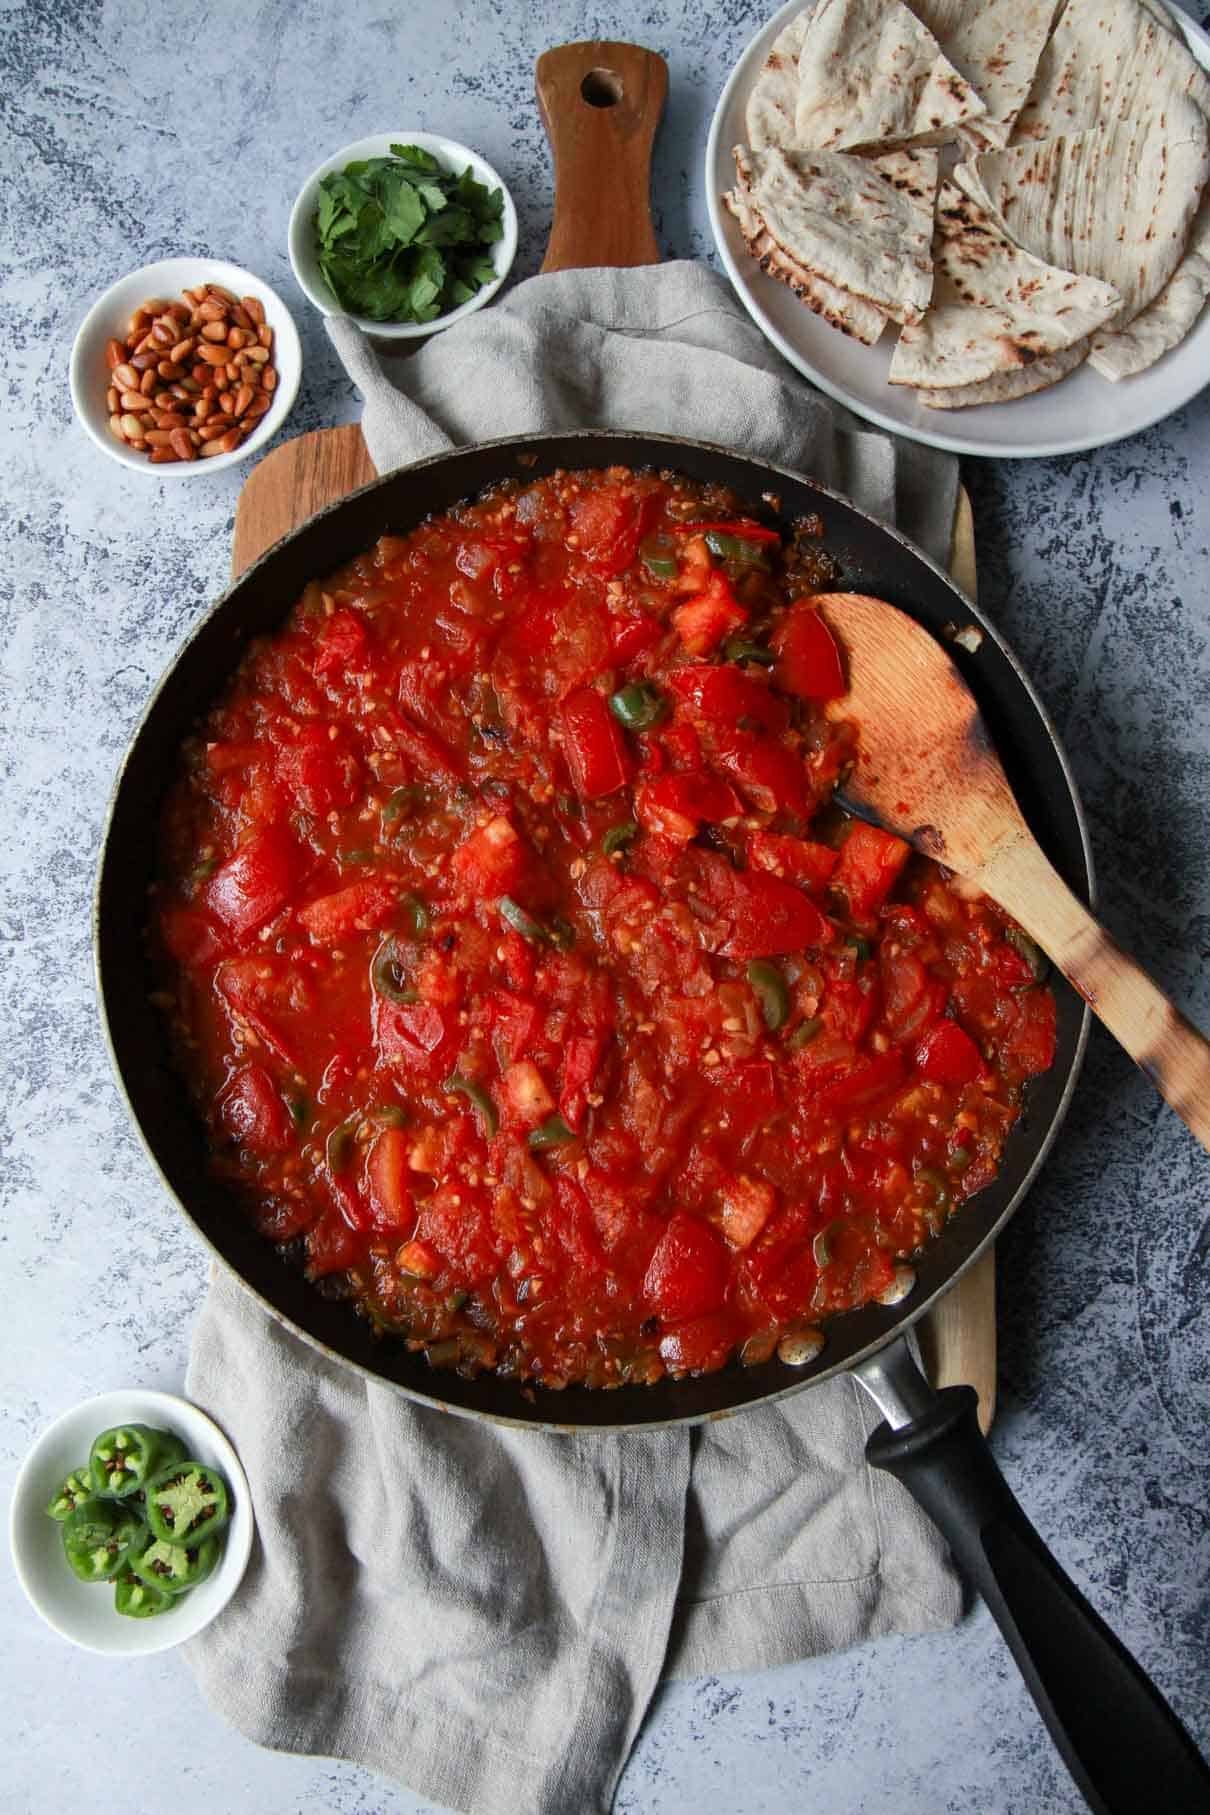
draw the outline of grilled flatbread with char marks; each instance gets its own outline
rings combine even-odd
[[[976,383],[954,386],[944,389],[921,389],[916,393],[921,403],[931,409],[958,409],[1011,400],[1036,393],[1057,383],[1080,365],[1088,357],[1089,341],[1081,339],[1068,349],[1038,358],[1030,365],[1001,373]]]
[[[1051,267],[1016,247],[993,218],[948,181],[940,189],[934,250],[935,278],[933,302],[922,322],[904,328],[892,359],[889,382],[933,390],[971,384],[1033,365],[1039,358],[1067,350],[1113,318],[1122,303],[1118,291],[1100,280]]]
[[[826,281],[794,261],[767,231],[760,218],[747,203],[743,186],[737,183],[737,189],[724,195],[723,200],[738,222],[749,251],[766,273],[787,285],[802,302],[829,325],[867,345],[875,345],[890,318],[877,307]]]
[[[820,0],[804,35],[798,61],[799,84],[795,118],[797,148],[824,151],[887,149],[913,145],[938,145],[953,137],[957,127],[987,114],[982,98],[944,55],[934,35],[901,0]]]

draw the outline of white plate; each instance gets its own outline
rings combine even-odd
[[[497,172],[478,153],[450,138],[404,127],[391,133],[373,135],[346,146],[321,163],[308,177],[293,206],[288,227],[288,250],[295,276],[310,301],[325,315],[346,314],[332,293],[320,269],[316,252],[314,225],[320,181],[334,171],[342,170],[352,161],[388,156],[392,144],[414,145],[436,157],[446,170],[458,174],[469,166],[476,180],[491,190],[498,189],[503,193],[502,238],[486,248],[495,267],[496,279],[484,285],[465,303],[428,322],[382,322],[349,314],[349,319],[370,336],[396,339],[426,337],[444,329],[484,306],[496,293],[509,273],[518,246],[518,223],[512,196]]]
[[[254,1521],[248,1481],[234,1449],[217,1425],[197,1407],[180,1398],[157,1391],[130,1389],[97,1396],[66,1412],[38,1438],[19,1471],[11,1506],[10,1543],[17,1576],[32,1606],[55,1631],[87,1650],[121,1656],[144,1655],[168,1649],[195,1635],[222,1611],[239,1586],[251,1551]],[[231,1490],[232,1512],[220,1561],[212,1575],[165,1613],[142,1621],[115,1612],[113,1584],[85,1584],[73,1576],[62,1553],[61,1525],[46,1514],[46,1504],[69,1472],[87,1459],[95,1436],[120,1422],[140,1422],[179,1435],[191,1458],[223,1471]]]
[[[747,250],[735,220],[720,199],[735,181],[732,146],[746,142],[745,115],[748,97],[776,37],[803,7],[802,0],[790,0],[748,45],[723,89],[711,124],[705,162],[707,200],[713,232],[721,259],[739,296],[758,326],[787,360],[828,394],[877,426],[929,445],[959,453],[1016,458],[1050,456],[1095,448],[1139,432],[1184,405],[1210,381],[1210,306],[1183,342],[1145,372],[1113,384],[1085,365],[1055,386],[1025,398],[946,413],[924,408],[909,387],[893,387],[886,381],[895,339],[889,330],[875,348],[865,347],[822,322],[783,284],[762,272]],[[1170,9],[1193,56],[1210,72],[1210,37],[1174,7]]]

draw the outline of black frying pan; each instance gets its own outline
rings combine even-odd
[[[437,456],[373,483],[320,513],[247,570],[200,624],[159,684],[118,774],[94,902],[99,996],[114,1061],[136,1124],[169,1189],[194,1228],[272,1314],[327,1354],[440,1409],[547,1429],[634,1430],[722,1415],[796,1392],[851,1366],[887,1419],[869,1443],[870,1461],[897,1474],[936,1520],[996,1615],[1054,1738],[1092,1808],[1107,1811],[1210,1809],[1210,1775],[1166,1704],[1054,1562],[1014,1501],[978,1431],[971,1388],[932,1392],[900,1337],[985,1250],[1021,1200],[1053,1141],[1072,1093],[1087,1036],[1088,1011],[1071,990],[1058,982],[1058,1048],[1052,1071],[1032,1084],[1027,1110],[1009,1138],[1000,1175],[954,1217],[918,1262],[916,1287],[895,1307],[868,1306],[832,1322],[822,1356],[802,1370],[780,1363],[600,1392],[579,1388],[527,1397],[513,1380],[432,1373],[423,1358],[379,1337],[343,1302],[329,1300],[282,1263],[208,1169],[205,1137],[170,1059],[162,1018],[148,1000],[152,984],[142,939],[163,794],[182,740],[228,679],[249,637],[278,627],[307,582],[340,566],[386,533],[398,533],[492,484],[566,468],[616,464],[665,467],[732,487],[752,510],[774,493],[784,520],[818,511],[844,587],[883,596],[939,634],[947,624],[977,621],[985,633],[977,653],[951,648],[980,705],[1027,818],[1064,879],[1086,900],[1093,885],[1088,841],[1071,774],[1049,718],[1010,650],[947,576],[903,537],[804,477],[716,447],[668,437],[594,431],[513,438]]]

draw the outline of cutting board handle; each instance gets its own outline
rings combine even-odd
[[[651,152],[667,94],[668,72],[663,57],[633,44],[595,40],[557,46],[542,54],[536,65],[536,96],[554,158],[555,184],[554,217],[542,272],[597,266],[631,266],[658,263],[661,257],[650,215]]]

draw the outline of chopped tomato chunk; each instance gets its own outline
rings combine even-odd
[[[293,834],[285,827],[271,824],[253,832],[244,844],[219,867],[202,892],[206,908],[238,938],[257,930],[285,905],[304,872],[303,854]]]
[[[823,701],[842,696],[847,689],[840,653],[830,629],[808,599],[795,603],[772,639],[772,645],[778,656],[776,679],[781,688],[801,699]]]
[[[408,1180],[409,1141],[402,1128],[385,1128],[374,1140],[367,1162],[367,1179],[375,1226],[381,1229],[401,1231],[411,1226],[414,1219],[412,1198]]]
[[[725,575],[716,571],[711,573],[703,591],[676,608],[672,615],[672,623],[686,651],[692,655],[703,656],[711,652],[724,638],[747,621],[749,612],[737,601]]]
[[[602,695],[594,689],[585,686],[562,702],[561,717],[565,753],[575,789],[583,800],[591,801],[610,795],[625,785],[631,771],[631,764],[619,726],[612,716]]]
[[[298,913],[299,923],[319,943],[334,943],[356,931],[364,931],[387,926],[398,910],[398,889],[385,881],[367,879],[315,900],[300,909]]]
[[[220,1112],[223,1124],[229,1134],[242,1145],[262,1153],[282,1152],[293,1145],[293,1129],[285,1104],[263,1066],[252,1064],[238,1072],[220,1102]]]
[[[451,861],[455,874],[472,893],[487,898],[497,898],[510,892],[522,881],[526,867],[526,848],[519,835],[506,817],[497,815],[487,825],[477,829],[455,850]]]
[[[922,1074],[932,1081],[948,1084],[964,1084],[972,1081],[980,1075],[984,1068],[982,1056],[977,1046],[955,1021],[943,1020],[923,1037],[916,1051],[916,1062]]]
[[[673,773],[636,789],[635,802],[639,822],[648,829],[681,843],[692,840],[702,822],[719,823],[742,814],[744,805],[733,788],[719,778],[703,773]]]
[[[683,1213],[671,1219],[653,1254],[642,1286],[647,1301],[657,1314],[671,1323],[696,1318],[718,1309],[724,1301],[730,1272],[728,1249],[707,1225]]]
[[[859,920],[870,920],[885,900],[898,878],[910,854],[910,847],[900,838],[858,820],[852,826],[841,850],[838,864],[832,877],[833,886],[843,892],[852,915]]]

